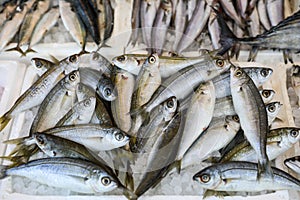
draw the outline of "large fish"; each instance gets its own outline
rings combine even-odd
[[[228,51],[233,45],[237,44],[241,44],[250,45],[252,48],[251,52],[256,52],[259,48],[266,49],[273,49],[284,50],[285,54],[284,55],[284,60],[286,64],[288,59],[291,62],[293,62],[292,58],[285,51],[299,52],[300,49],[298,45],[300,37],[299,38],[300,26],[300,10],[291,16],[285,19],[275,26],[271,27],[270,29],[263,33],[254,37],[242,38],[237,38],[231,31],[226,24],[222,16],[218,15],[217,19],[221,27],[221,37],[220,42],[222,46],[221,50],[219,52],[221,55]],[[249,58],[249,60],[253,60],[255,56]],[[257,53],[252,53],[255,55]]]

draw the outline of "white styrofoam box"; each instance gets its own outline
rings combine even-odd
[[[35,71],[30,65],[30,59],[33,57],[38,57],[49,58],[52,56],[61,59],[72,54],[80,52],[80,49],[73,43],[68,44],[43,44],[37,45],[38,54],[28,54],[28,57],[20,57],[18,53],[14,52],[5,52],[0,54],[0,85],[5,87],[0,103],[0,113],[1,115],[11,107],[20,94],[26,90],[32,83],[35,79]],[[285,120],[284,124],[278,124],[278,126],[293,126],[293,119],[289,116],[291,116],[288,97],[286,92],[285,79],[285,70],[290,65],[283,65],[282,55],[278,52],[273,53],[269,51],[265,52],[263,51],[258,54],[257,62],[264,64],[273,68],[275,71],[270,82],[266,86],[281,92],[276,95],[274,100],[279,100],[286,106],[282,114]],[[43,196],[37,195],[38,196],[17,193],[12,190],[11,176],[5,179],[0,181],[0,199],[6,200],[30,198],[30,199],[49,200],[55,199],[56,200],[64,199],[68,198],[77,200],[86,199],[97,199],[102,198],[115,200],[122,199],[127,199],[123,196],[110,195],[104,196],[89,196],[85,195],[57,196],[51,196],[47,195]],[[5,128],[6,137],[3,138],[4,135],[0,135],[0,143],[9,138],[16,138],[26,136],[27,132],[23,128],[25,117],[25,113],[22,113],[9,124],[11,126]],[[242,196],[229,197],[225,197],[225,199],[243,200],[247,199],[252,200],[263,198],[277,200],[281,199],[285,200],[290,199],[293,197],[298,197],[298,193],[293,191],[278,191],[271,194],[256,196],[240,197]],[[176,199],[200,199],[202,196],[170,196],[158,195],[150,196],[146,194],[139,199],[165,199],[169,198]],[[123,53],[120,49],[108,48],[102,48],[100,51],[103,55],[110,59]],[[6,155],[10,152],[12,147],[7,148],[5,144],[0,144],[0,155]],[[285,155],[276,162],[276,166],[282,169],[287,170],[283,165],[282,160],[287,157]],[[241,52],[240,60],[246,60],[248,52]],[[138,50],[136,52],[134,49],[125,53],[142,52],[146,52]],[[93,45],[88,44],[88,49],[96,49]],[[220,199],[216,197],[210,197],[207,199]],[[193,55],[197,55],[197,51],[191,54]],[[1,61],[2,60],[15,60],[13,61]],[[169,184],[164,181],[163,184]]]

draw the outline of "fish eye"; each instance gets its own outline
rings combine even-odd
[[[77,77],[78,76],[74,73],[73,73],[69,75],[69,80],[71,81],[75,81]]]
[[[273,104],[269,106],[267,107],[269,108],[267,108],[269,112],[273,112],[277,109],[276,108]]]
[[[169,100],[167,103],[167,107],[169,108],[173,108],[174,107],[174,103],[173,100]]]
[[[239,122],[239,119],[238,115],[234,115],[232,118],[234,121]]]
[[[148,60],[150,64],[154,64],[156,62],[156,58],[154,56],[150,56]]]
[[[200,176],[200,178],[201,182],[206,183],[210,181],[210,176],[208,174],[204,174]]]
[[[115,137],[117,141],[122,141],[124,139],[124,135],[121,133],[117,133],[116,132]]]
[[[92,100],[88,99],[84,101],[84,106],[86,107],[90,106],[91,102],[91,101]]]
[[[110,88],[106,88],[104,91],[104,94],[107,96],[111,96],[112,93]]]
[[[240,77],[243,73],[239,68],[235,73],[235,75],[236,77]]]
[[[223,67],[225,63],[224,60],[220,59],[218,59],[217,58],[216,63],[218,67]]]
[[[41,61],[37,60],[35,61],[35,65],[37,68],[41,68],[43,66]]]
[[[292,130],[290,133],[291,136],[293,137],[297,137],[299,133],[298,132],[297,130]]]
[[[96,53],[95,52],[92,56],[92,60],[96,61],[99,60],[100,56],[100,54]]]
[[[76,63],[78,60],[78,56],[77,55],[73,55],[69,57],[69,61],[72,63]]]
[[[269,71],[266,69],[262,69],[260,73],[263,77],[267,77],[269,75]]]
[[[266,98],[270,96],[271,94],[272,93],[268,90],[263,90],[262,95]]]
[[[111,179],[108,177],[103,177],[102,179],[101,177],[101,182],[104,186],[108,186],[111,182]]]
[[[127,60],[127,57],[124,55],[120,55],[122,56],[117,57],[117,61],[122,62],[123,62]]]

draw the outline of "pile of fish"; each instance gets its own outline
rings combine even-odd
[[[0,24],[1,28],[0,35],[0,52],[12,41],[14,41],[18,44],[15,48],[9,49],[6,51],[17,50],[23,55],[29,52],[34,52],[33,48],[54,25],[56,25],[60,17],[65,27],[77,44],[84,50],[89,34],[93,41],[98,45],[111,36],[113,27],[113,8],[109,0],[97,1],[87,0],[89,1],[77,0],[72,1],[66,0],[60,0],[56,1],[48,0],[9,0],[2,4],[0,10]],[[25,51],[23,49],[27,47]]]
[[[236,192],[254,192],[284,190],[289,189],[300,190],[300,181],[282,170],[272,167],[270,162],[291,148],[300,140],[300,128],[295,127],[271,128],[282,104],[272,99],[277,91],[262,86],[272,77],[273,70],[265,66],[239,67],[240,63],[232,63],[214,51],[202,50],[200,55],[195,57],[172,57],[160,56],[156,53],[150,54],[126,54],[115,57],[111,62],[97,52],[74,54],[60,61],[54,62],[39,58],[32,58],[32,65],[36,68],[38,79],[16,101],[14,105],[0,118],[0,130],[4,129],[10,121],[21,113],[39,106],[32,122],[28,136],[9,140],[4,143],[16,146],[10,153],[2,158],[11,161],[10,165],[0,165],[0,179],[10,176],[25,177],[42,184],[67,189],[72,192],[89,194],[108,193],[119,189],[129,199],[136,199],[158,184],[170,173],[183,173],[192,166],[200,166],[191,178],[207,190],[204,195],[217,195],[221,192],[232,195]],[[294,164],[295,158],[285,162],[289,166]],[[209,163],[205,169],[201,163]],[[220,156],[216,157],[216,151]]]
[[[283,50],[285,62],[289,59],[292,63],[290,52],[298,52],[300,49],[298,45],[299,41],[297,36],[299,32],[299,12],[292,15],[297,9],[298,1],[282,0],[239,0],[235,1],[219,0],[215,1],[211,0],[141,0],[134,0],[132,15],[132,31],[131,42],[134,46],[138,41],[146,45],[150,53],[156,52],[160,55],[162,50],[180,55],[189,47],[206,40],[208,35],[212,45],[212,49],[218,49],[221,55],[227,52],[234,45],[232,53],[238,56],[240,45],[250,45],[252,48],[249,60],[254,60],[258,49],[274,49]],[[166,38],[170,36],[174,38],[167,44]]]

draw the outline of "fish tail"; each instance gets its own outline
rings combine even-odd
[[[237,43],[239,42],[239,40],[229,28],[224,19],[220,13],[218,13],[217,16],[217,20],[220,27],[221,28],[220,41],[219,41],[222,46],[220,50],[219,49],[219,54],[222,55],[224,54],[230,49]]]
[[[5,50],[8,51],[18,51],[21,55],[22,56],[26,56],[26,55],[23,51],[19,46],[16,46],[16,47]]]
[[[2,179],[6,177],[7,176],[6,172],[8,168],[8,166],[6,166],[0,165],[0,179]]]
[[[30,46],[24,53],[26,55],[31,52],[34,53],[36,53],[35,49],[34,51]]]
[[[260,161],[258,163],[258,169],[257,180],[266,179],[273,179],[273,172],[269,161],[268,160],[268,159]]]
[[[6,127],[9,122],[10,122],[11,118],[8,114],[8,113],[4,114],[0,119],[0,131],[1,131]]]

